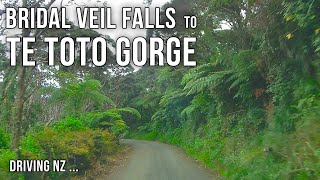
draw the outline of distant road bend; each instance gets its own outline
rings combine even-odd
[[[134,140],[122,140],[122,143],[126,144],[132,147],[132,151],[125,165],[125,166],[119,168],[111,174],[110,179],[113,180],[211,180],[215,178],[206,170],[200,167],[195,162],[188,158],[182,153],[174,147],[169,145],[164,144],[155,142],[144,141]]]

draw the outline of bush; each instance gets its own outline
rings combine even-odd
[[[45,151],[42,149],[42,145],[40,143],[38,139],[38,134],[36,133],[29,133],[24,137],[22,138],[21,145],[21,151],[22,157],[29,159],[45,159],[46,157]],[[49,138],[51,138],[50,136]]]
[[[54,129],[59,132],[70,131],[76,131],[85,129],[85,125],[84,124],[81,120],[73,118],[74,117],[68,117],[64,120],[56,122],[52,125],[53,129]]]
[[[30,132],[22,139],[21,146],[22,159],[46,159],[50,160],[57,159],[63,159],[67,160],[67,164],[66,169],[76,168],[83,172],[89,168],[92,163],[98,160],[103,156],[113,154],[119,149],[116,141],[114,135],[106,130],[94,129],[87,128],[82,121],[69,117],[63,121],[57,122],[50,127],[46,127],[37,132]],[[59,174],[52,172],[48,174],[53,178],[60,178],[68,176],[69,173]],[[36,178],[37,174],[33,173],[32,178]]]
[[[107,129],[109,130],[119,138],[128,134],[128,127],[122,118],[122,116],[118,113],[124,109],[113,109],[103,112],[94,112],[82,114],[80,118],[86,125],[92,128],[98,128]]]
[[[0,130],[0,149],[5,149],[9,148],[10,142],[10,137],[1,127]]]
[[[13,159],[16,159],[16,154],[10,150],[8,149],[0,149],[0,175],[1,179],[10,179],[11,175],[9,172],[9,161]]]

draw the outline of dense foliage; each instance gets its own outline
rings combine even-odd
[[[67,68],[60,65],[53,67],[47,67],[42,57],[47,53],[43,43],[34,44],[38,54],[32,58],[39,64],[37,68],[26,68],[22,67],[8,68],[5,46],[0,46],[0,176],[7,179],[18,175],[8,173],[8,160],[13,159],[67,159],[69,168],[78,167],[84,172],[96,160],[113,153],[119,148],[118,140],[132,131],[132,137],[156,140],[160,140],[180,146],[188,153],[228,179],[318,179],[320,175],[320,59],[320,1],[313,0],[173,0],[162,8],[173,6],[177,11],[176,18],[178,23],[175,29],[148,30],[147,37],[156,36],[165,39],[172,36],[182,37],[187,36],[197,37],[197,43],[193,45],[197,52],[192,58],[197,61],[198,66],[194,68],[182,67],[143,67],[135,71],[129,67],[125,68],[117,66],[114,62],[114,54],[108,48],[108,65],[103,67],[82,67],[78,65]],[[22,36],[56,36],[63,37],[67,34],[74,38],[80,36],[97,37],[102,35],[89,29],[81,30],[73,25],[71,29],[63,30],[23,31]],[[183,15],[192,13],[198,17],[198,28],[189,30],[185,29]],[[49,173],[40,174],[32,173],[18,176],[31,179],[42,177],[58,178],[71,176],[66,173],[57,174]],[[45,6],[48,1],[40,1],[36,6]],[[103,36],[109,40],[110,48],[115,44],[109,37]],[[34,1],[23,0],[28,5]]]
[[[80,29],[72,23],[71,29],[24,29],[13,36],[22,37],[37,37],[37,43],[29,44],[30,48],[36,49],[35,54],[29,58],[37,62],[37,67],[9,66],[8,51],[5,44],[0,44],[0,175],[0,179],[70,179],[75,175],[79,176],[83,175],[95,165],[101,163],[107,164],[111,156],[118,152],[121,147],[118,140],[127,135],[130,127],[140,120],[141,116],[137,110],[127,107],[127,104],[121,102],[118,97],[113,93],[117,91],[114,80],[119,79],[125,74],[132,72],[132,68],[118,67],[114,61],[114,55],[109,48],[113,48],[114,42],[110,37],[89,29]],[[74,38],[83,36],[92,38],[103,37],[108,40],[108,64],[103,67],[92,67],[89,62],[85,68],[78,63],[72,67],[65,67],[58,63],[53,67],[47,66],[47,45],[41,39],[52,36],[62,38],[66,36]],[[52,160],[62,159],[67,161],[65,168],[66,172],[9,173],[9,161],[17,159],[26,160],[50,160],[52,166]],[[57,0],[45,1],[24,0],[20,2],[9,0],[1,2],[7,7],[41,7],[49,9]],[[0,26],[0,37],[6,36],[8,32],[5,26]],[[60,1],[61,5],[75,5],[76,1]],[[22,58],[22,50],[20,45],[17,49],[17,60]],[[93,60],[89,57],[92,47],[88,46],[88,62]],[[77,173],[68,172],[71,169],[79,169]],[[55,60],[59,63],[60,57],[56,55]],[[75,61],[79,62],[80,58],[78,53]],[[60,51],[58,46],[55,52]]]
[[[128,132],[128,127],[126,121],[130,124],[130,121],[138,121],[141,117],[139,112],[132,108],[114,108],[106,109],[100,107],[106,105],[112,101],[107,97],[103,95],[99,81],[95,80],[87,80],[87,81],[68,84],[65,88],[58,88],[52,92],[48,105],[52,108],[58,104],[61,106],[65,106],[61,112],[57,112],[61,117],[65,116],[64,119],[57,119],[46,122],[37,122],[29,129],[25,133],[22,138],[18,154],[10,149],[10,142],[11,136],[4,130],[0,128],[0,174],[4,177],[9,178],[12,176],[14,177],[18,174],[9,174],[8,164],[9,160],[14,159],[18,156],[21,159],[46,159],[51,161],[55,159],[63,159],[67,160],[66,170],[76,168],[82,173],[91,167],[91,164],[102,159],[106,159],[110,155],[115,153],[120,148],[118,142],[119,138],[124,137]],[[50,177],[50,179],[57,179],[70,177],[73,174],[68,172],[60,173],[51,172],[47,173],[27,173],[24,177],[28,179]],[[91,104],[95,108],[91,110],[79,108],[85,106],[90,107]],[[57,98],[57,96],[64,96],[64,98]],[[85,100],[90,100],[90,103]],[[102,102],[108,100],[104,103]]]
[[[320,125],[319,121],[320,105],[320,53],[319,49],[320,33],[320,1],[290,0],[245,1],[207,0],[196,1],[188,0],[175,0],[165,6],[175,6],[181,14],[196,14],[199,20],[197,30],[186,30],[180,25],[174,30],[153,30],[149,32],[150,36],[160,36],[164,38],[174,35],[190,35],[198,37],[198,42],[194,46],[198,53],[193,57],[199,64],[196,68],[177,67],[156,69],[149,67],[145,67],[133,75],[138,79],[145,77],[152,77],[152,81],[141,82],[142,89],[140,95],[130,103],[136,108],[148,113],[143,115],[150,120],[141,125],[136,136],[157,140],[161,140],[181,146],[190,154],[204,162],[208,166],[218,171],[220,175],[233,179],[317,179],[320,175]],[[226,24],[221,28],[221,23]]]

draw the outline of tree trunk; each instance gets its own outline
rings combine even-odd
[[[24,105],[25,85],[25,80],[26,68],[21,66],[19,66],[18,71],[18,89],[16,98],[15,103],[15,105],[13,113],[14,118],[13,137],[12,146],[13,150],[17,151],[20,143],[21,134],[22,130],[23,113]]]
[[[13,112],[13,118],[14,122],[13,126],[13,137],[12,146],[13,150],[17,152],[18,160],[20,157],[19,146],[22,133],[23,112],[24,106],[25,86],[25,82],[26,68],[21,65],[23,64],[18,64],[18,69],[17,67],[18,72],[17,81],[18,87]],[[30,35],[30,31],[26,29],[22,29],[22,37],[27,37]],[[23,51],[24,50],[20,49],[17,60],[20,60],[20,63],[22,63]],[[23,0],[22,7],[27,7],[27,0]]]

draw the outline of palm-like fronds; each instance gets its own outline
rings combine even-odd
[[[86,80],[88,81],[77,83],[73,83],[66,86],[67,87],[60,88],[53,92],[52,96],[51,97],[51,102],[54,103],[63,103],[66,111],[74,112],[84,112],[91,107],[97,107],[101,109],[105,103],[110,104],[114,104],[112,100],[108,97],[103,94],[102,95],[101,85],[99,81],[95,80]]]

